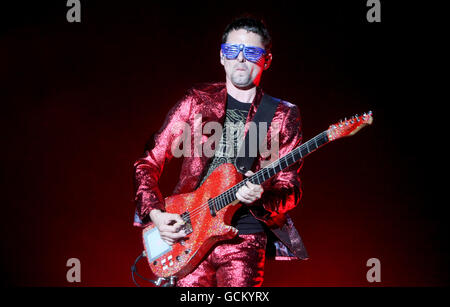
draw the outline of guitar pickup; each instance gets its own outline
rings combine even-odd
[[[185,224],[181,226],[181,229],[185,230],[186,234],[187,235],[193,232],[192,224],[191,223],[189,211],[188,213],[187,211],[182,214],[181,213],[181,217],[185,222]]]
[[[211,216],[214,217],[216,216],[216,213],[217,209],[215,205],[214,199],[212,198],[208,200],[208,206],[210,210]]]

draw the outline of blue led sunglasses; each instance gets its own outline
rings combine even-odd
[[[236,59],[241,51],[243,51],[244,58],[251,62],[257,62],[261,59],[262,55],[266,53],[266,52],[263,48],[252,46],[246,46],[243,44],[231,44],[225,43],[221,45],[222,52],[228,60]]]

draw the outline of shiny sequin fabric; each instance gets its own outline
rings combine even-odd
[[[263,232],[254,234],[240,235],[231,240],[221,243],[214,248],[211,252],[192,273],[177,281],[177,287],[257,287],[262,285],[264,274],[265,251],[267,240],[267,235]]]
[[[134,165],[135,193],[136,210],[135,214],[134,225],[141,227],[151,224],[148,218],[149,212],[155,208],[165,210],[164,198],[159,189],[158,182],[166,162],[174,158],[173,149],[177,147],[181,139],[190,139],[193,145],[196,140],[201,140],[202,145],[206,143],[211,135],[206,133],[204,127],[209,121],[224,124],[227,92],[224,83],[211,83],[199,86],[190,90],[169,112],[161,128],[154,136],[143,157],[137,160]],[[290,250],[289,256],[277,248],[276,256],[287,256],[303,259],[307,258],[307,253],[295,228],[286,222],[289,218],[286,213],[298,204],[301,197],[299,173],[301,166],[301,161],[281,171],[263,184],[264,192],[262,198],[252,204],[251,209],[252,213],[259,219],[277,230],[275,234],[283,245]],[[279,148],[277,158],[285,155],[299,145],[302,139],[299,110],[297,106],[282,100],[278,106],[267,134],[267,148],[271,148],[271,137],[273,129],[278,131]],[[184,157],[178,182],[172,194],[177,194],[193,192],[197,187],[212,158],[202,154],[197,146],[191,146],[189,153]],[[261,88],[257,88],[256,96],[250,107],[246,121],[245,134],[248,129],[248,124],[253,118],[260,103],[263,92]],[[261,155],[256,160],[254,172],[258,171],[268,163],[268,157]],[[183,129],[187,124],[190,128],[190,134],[186,135]]]

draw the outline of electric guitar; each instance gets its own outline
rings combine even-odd
[[[353,135],[373,121],[372,112],[368,112],[360,116],[356,115],[351,118],[332,125],[325,131],[299,146],[289,153],[261,169],[253,175],[244,179],[241,173],[236,170],[234,165],[229,163],[223,164],[214,170],[203,184],[196,190],[190,193],[180,194],[165,198],[165,212],[179,214],[185,222],[183,226],[187,236],[171,246],[161,239],[158,230],[153,224],[145,228],[142,235],[145,252],[151,271],[162,280],[167,279],[181,278],[192,272],[217,241],[230,239],[237,235],[238,230],[230,225],[233,215],[241,205],[235,195],[238,189],[249,181],[256,184],[261,184],[279,172],[306,156],[320,147],[339,138]]]

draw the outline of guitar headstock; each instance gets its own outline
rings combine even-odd
[[[373,120],[372,112],[370,111],[360,116],[356,115],[349,119],[345,119],[335,124],[329,126],[329,128],[327,131],[327,136],[329,141],[333,141],[337,139],[342,137],[351,136],[355,134],[364,127],[368,125],[372,124]]]

